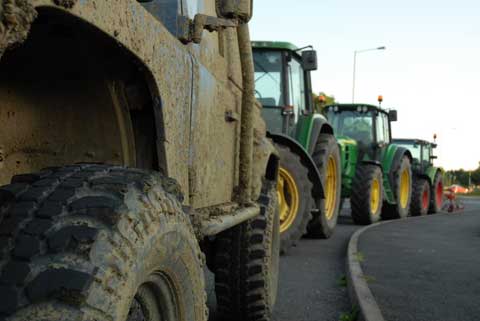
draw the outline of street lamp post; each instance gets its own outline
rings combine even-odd
[[[381,47],[367,49],[359,50],[355,50],[354,53],[353,75],[352,96],[352,103],[356,102],[355,101],[355,90],[356,72],[356,57],[358,53],[369,52],[367,51],[385,50],[386,48],[385,46],[381,46]]]

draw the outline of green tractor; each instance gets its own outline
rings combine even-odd
[[[413,177],[412,199],[410,209],[410,213],[415,216],[420,215],[425,215],[429,213],[434,214],[441,210],[443,203],[443,169],[434,166],[433,161],[437,157],[433,155],[433,150],[438,144],[418,139],[394,139],[393,142],[398,145],[407,148],[411,153],[413,157],[412,167]]]
[[[335,130],[336,136],[341,149],[342,179],[342,198],[350,198],[352,218],[356,224],[367,225],[383,219],[394,219],[408,216],[411,198],[412,182],[412,172],[411,168],[412,156],[411,152],[406,148],[393,143],[391,137],[391,122],[397,120],[397,113],[394,109],[389,111],[376,106],[364,104],[337,104],[324,107],[324,112]]]
[[[256,98],[263,106],[262,115],[267,125],[268,135],[273,141],[280,155],[279,183],[277,191],[280,202],[281,248],[283,253],[306,233],[313,238],[327,238],[331,236],[336,225],[341,197],[341,164],[339,148],[334,135],[333,129],[324,116],[314,112],[311,85],[310,72],[317,69],[316,51],[303,49],[312,47],[300,48],[285,42],[253,42],[255,76]]]

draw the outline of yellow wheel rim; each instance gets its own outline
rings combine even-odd
[[[372,214],[377,214],[380,203],[380,192],[381,194],[380,183],[377,177],[372,182],[370,197],[370,209]]]
[[[408,203],[408,199],[410,194],[410,174],[407,168],[401,173],[400,182],[400,195],[399,202],[400,200],[400,205],[402,208],[406,208]]]
[[[335,208],[337,197],[337,186],[338,182],[337,177],[337,165],[336,161],[334,157],[330,155],[328,159],[326,171],[325,192],[325,213],[327,219],[330,220],[334,217],[335,212]]]
[[[277,188],[277,192],[278,196],[280,211],[280,232],[282,233],[287,230],[291,226],[295,219],[298,213],[299,203],[299,194],[297,186],[292,176],[286,169],[281,167],[279,171],[279,176]]]

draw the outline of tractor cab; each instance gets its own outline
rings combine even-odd
[[[299,134],[300,129],[297,125],[302,122],[303,118],[313,113],[313,105],[310,72],[317,69],[317,59],[315,50],[305,50],[287,42],[264,42],[258,41],[252,43],[255,69],[255,92],[257,100],[263,105],[262,114],[268,126],[269,132],[280,133],[296,138]]]
[[[321,113],[314,113],[310,72],[317,69],[317,54],[310,46],[299,48],[289,42],[258,41],[252,43],[254,64],[255,88],[256,99],[262,104],[262,114],[267,126],[267,135],[273,142],[279,153],[280,161],[278,192],[280,207],[281,248],[283,253],[298,241],[305,231],[312,237],[327,238],[331,236],[336,225],[340,206],[341,188],[340,152],[332,127]]]
[[[424,140],[416,139],[394,139],[393,142],[398,145],[407,148],[411,152],[413,160],[412,161],[412,170],[415,172],[422,173],[426,172],[428,168],[434,166],[433,160],[437,158],[433,153],[433,149],[437,147],[437,144],[429,142]]]
[[[390,121],[396,121],[396,111],[387,111],[376,106],[364,104],[339,104],[327,106],[324,110],[329,121],[333,127],[337,137],[345,141],[352,140],[356,142],[362,154],[373,160],[378,160],[379,156],[377,152],[390,144],[391,140],[391,130]]]
[[[410,211],[412,215],[424,215],[428,213],[436,213],[442,208],[443,202],[443,169],[434,165],[433,160],[437,158],[432,151],[438,146],[434,143],[419,139],[394,139],[393,143],[410,151],[412,158],[412,170],[414,179],[413,183],[414,185],[412,197],[412,202]]]
[[[363,104],[337,104],[324,107],[324,112],[332,126],[341,149],[342,179],[342,197],[351,199],[352,217],[357,224],[369,224],[377,221],[382,217],[388,219],[404,217],[408,215],[411,193],[411,154],[408,149],[392,142],[391,123],[397,120],[397,112],[393,110],[386,110],[378,106]],[[379,102],[383,100],[380,95]]]

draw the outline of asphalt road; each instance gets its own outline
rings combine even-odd
[[[359,247],[363,260],[361,264],[369,286],[384,316],[387,321],[479,321],[480,310],[480,198],[461,198],[466,208],[463,212],[432,216],[424,218],[405,220],[375,227],[360,236]]]
[[[282,257],[280,263],[280,272],[281,272],[278,298],[274,314],[274,321],[339,321],[342,315],[350,313],[351,308],[345,285],[342,280],[345,275],[345,264],[347,245],[350,237],[359,227],[354,225],[349,215],[348,201],[339,219],[339,223],[333,236],[327,240],[315,240],[303,239],[296,248],[292,249],[288,255]],[[215,297],[213,281],[213,275],[207,271],[208,302],[211,312],[211,320],[214,321]],[[476,199],[461,199],[466,207],[466,211],[478,208],[480,213],[480,198]]]
[[[327,240],[317,240],[303,239],[296,248],[292,249],[291,254],[282,257],[280,269],[281,275],[279,283],[279,295],[274,315],[274,321],[338,321],[343,313],[348,314],[351,309],[345,282],[345,260],[348,242],[350,237],[357,228],[349,216],[342,216],[333,236]]]

